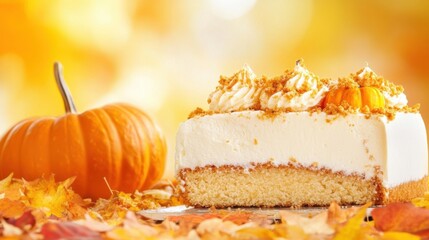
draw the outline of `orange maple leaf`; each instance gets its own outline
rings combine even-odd
[[[15,218],[20,216],[23,215],[27,208],[24,203],[21,202],[16,200],[11,200],[7,198],[3,198],[5,199],[0,199],[0,215],[1,217],[10,218]]]
[[[40,178],[30,182],[23,181],[24,195],[21,199],[34,209],[40,209],[48,216],[53,215],[58,217],[62,217],[67,219],[81,217],[86,213],[83,207],[86,203],[82,200],[80,196],[73,191],[70,187],[74,180],[74,178],[69,178],[62,182],[55,182],[53,175],[48,178]]]
[[[376,229],[382,231],[391,231],[406,232],[415,234],[424,237],[422,236],[429,237],[429,210],[427,209],[416,207],[410,203],[394,203],[386,206],[386,207],[374,209],[372,212],[373,217],[375,226]]]

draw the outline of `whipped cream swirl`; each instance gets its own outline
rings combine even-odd
[[[283,89],[270,95],[266,92],[261,94],[261,107],[267,109],[275,110],[282,109],[289,109],[293,111],[304,111],[319,104],[326,94],[329,89],[329,87],[321,82],[317,76],[309,71],[300,64],[298,60],[294,70],[294,76],[288,79]]]
[[[382,89],[380,89],[385,99],[386,107],[390,107],[401,108],[407,106],[408,102],[407,98],[403,91],[399,91],[395,93],[392,92],[389,86],[386,86],[386,81],[384,81],[383,84]],[[377,77],[377,75],[372,69],[367,66],[356,76],[361,80],[365,80],[363,79],[368,78]]]
[[[252,70],[247,64],[242,69],[233,76],[228,79],[217,88],[214,92],[210,94],[208,101],[210,110],[216,112],[229,112],[249,109],[256,105],[259,101],[259,98],[262,88],[258,87],[256,81],[256,76]]]

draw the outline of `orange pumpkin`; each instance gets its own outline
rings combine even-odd
[[[165,168],[166,148],[166,143],[158,127],[145,113],[135,107],[125,104],[112,104],[78,114],[74,106],[71,96],[63,80],[61,64],[55,63],[55,74],[66,108],[66,114],[56,118],[52,117],[34,118],[21,121],[10,129],[0,140],[0,177],[3,178],[13,172],[15,177],[30,179],[38,178],[44,175],[55,174],[56,179],[61,180],[71,177],[77,176],[73,188],[84,197],[90,197],[94,198],[111,196],[106,180],[112,189],[127,192],[131,192],[148,188],[161,178]]]
[[[323,103],[323,107],[330,103],[339,106],[344,101],[348,103],[351,106],[355,108],[360,108],[366,106],[370,109],[381,108],[385,108],[385,99],[383,95],[378,88],[372,87],[360,87],[358,88],[340,88],[334,89],[328,92]]]

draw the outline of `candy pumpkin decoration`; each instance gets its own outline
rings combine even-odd
[[[328,92],[323,103],[324,107],[330,103],[339,106],[343,101],[347,102],[351,106],[355,108],[360,108],[366,106],[370,109],[381,108],[385,108],[385,99],[383,95],[378,88],[374,87],[359,87],[357,88],[340,88],[334,89]]]
[[[124,104],[112,104],[78,114],[75,107],[70,93],[62,77],[62,69],[60,63],[55,63],[55,77],[65,104],[66,114],[57,118],[51,117],[34,118],[21,121],[10,129],[0,140],[0,177],[3,178],[11,173],[17,178],[34,179],[45,175],[55,174],[57,181],[76,176],[73,189],[84,197],[90,197],[94,198],[111,196],[106,180],[112,189],[128,192],[148,188],[161,178],[165,167],[166,149],[166,143],[158,127],[145,113],[130,105]]]

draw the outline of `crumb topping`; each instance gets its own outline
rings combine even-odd
[[[351,114],[363,114],[368,118],[374,115],[385,115],[390,120],[394,119],[396,113],[400,112],[415,113],[419,112],[420,105],[409,106],[402,86],[393,83],[378,75],[368,67],[362,69],[355,73],[350,74],[348,77],[342,77],[337,80],[333,80],[325,78],[320,78],[306,69],[302,65],[302,61],[298,61],[294,70],[286,70],[282,75],[276,76],[270,78],[265,76],[257,77],[249,67],[245,66],[239,71],[230,77],[220,76],[219,84],[214,92],[209,95],[208,102],[210,106],[208,110],[198,108],[191,112],[188,118],[220,113],[227,113],[244,111],[249,110],[258,110],[262,112],[261,118],[270,118],[280,113],[291,112],[309,112],[310,114],[323,112],[329,115],[345,116]],[[339,100],[334,104],[327,101],[324,103],[327,93],[339,89],[363,88],[361,87],[372,87],[378,89],[381,93],[386,105],[371,107],[365,105],[361,107],[357,107],[344,100]]]
[[[379,76],[372,71],[369,67],[365,67],[354,74],[351,74],[350,78],[354,81],[361,87],[369,87],[369,86],[378,88],[379,89],[388,93],[390,94],[388,95],[395,96],[401,94],[404,92],[404,88],[400,85],[396,85],[381,76]]]

